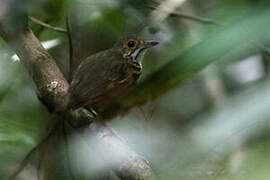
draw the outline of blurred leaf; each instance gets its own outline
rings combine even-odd
[[[147,101],[161,95],[177,85],[209,64],[224,57],[227,53],[240,47],[243,47],[244,55],[241,52],[241,57],[250,55],[250,51],[254,52],[258,51],[257,47],[246,46],[251,40],[260,42],[264,38],[264,34],[267,34],[270,27],[268,21],[270,14],[268,10],[263,8],[251,10],[249,16],[245,17],[240,21],[215,32],[211,32],[199,43],[177,57],[158,71],[154,73],[144,81],[128,93],[121,98],[122,106],[127,107]],[[239,58],[236,53],[235,59]]]

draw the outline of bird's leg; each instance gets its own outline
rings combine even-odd
[[[94,119],[95,117],[97,120],[100,116],[94,108],[89,108],[89,111],[92,115]]]

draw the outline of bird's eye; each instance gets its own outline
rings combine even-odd
[[[129,45],[127,46],[131,48],[135,46],[135,42],[133,41],[129,41],[127,45]]]

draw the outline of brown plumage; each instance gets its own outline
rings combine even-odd
[[[68,108],[75,109],[82,107],[89,107],[93,109],[99,113],[99,106],[105,106],[110,103],[112,99],[120,95],[129,87],[134,84],[139,77],[142,71],[142,67],[141,62],[146,49],[154,46],[159,43],[152,41],[145,41],[136,37],[132,36],[117,43],[111,49],[105,50],[90,56],[83,60],[76,70],[72,79],[71,85],[69,91],[69,101]]]

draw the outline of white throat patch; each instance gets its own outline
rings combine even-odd
[[[133,61],[138,60],[136,61],[141,61],[139,60],[143,58],[142,57],[145,51],[145,49],[140,48],[136,49],[131,55],[131,58]]]

